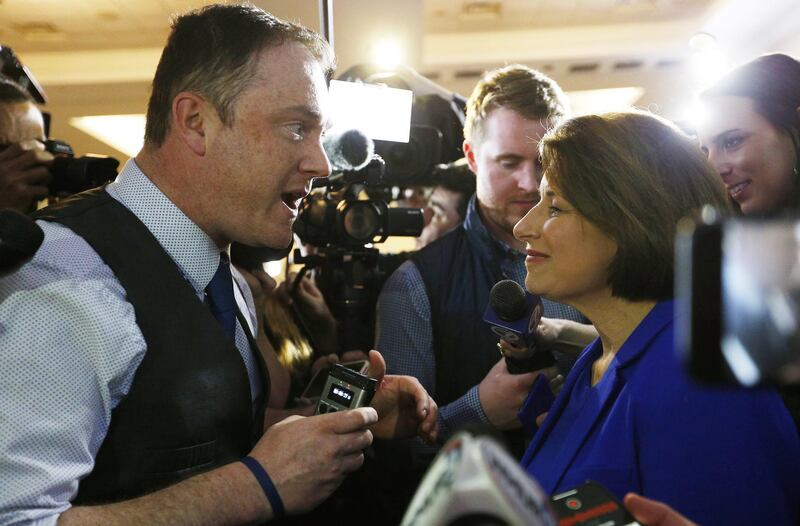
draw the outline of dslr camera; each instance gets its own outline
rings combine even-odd
[[[63,141],[49,140],[44,142],[45,149],[56,158],[50,168],[52,178],[48,188],[50,197],[58,198],[67,196],[100,186],[112,180],[116,176],[119,161],[111,157],[96,155],[88,155],[76,158],[72,147]],[[10,47],[0,45],[0,74],[16,83],[28,92],[37,103],[44,104],[48,101],[45,92],[32,73],[18,58]],[[45,135],[49,136],[50,114],[42,111],[45,123]],[[0,146],[0,151],[8,147],[8,143]]]

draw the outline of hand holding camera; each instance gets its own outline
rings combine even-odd
[[[48,186],[51,181],[51,175],[48,168],[52,163],[54,158],[52,154],[46,151],[43,144],[35,139],[9,144],[4,148],[0,148],[0,209],[11,208],[24,213],[32,212],[37,201],[45,198],[49,195]]]

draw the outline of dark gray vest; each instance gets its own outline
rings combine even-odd
[[[116,501],[131,498],[178,482],[188,477],[237,460],[246,455],[262,433],[266,396],[261,396],[253,408],[247,372],[240,354],[206,306],[199,299],[176,265],[141,221],[102,189],[95,189],[38,212],[37,218],[63,224],[85,239],[113,271],[126,291],[127,299],[134,307],[137,323],[147,344],[147,351],[136,373],[129,393],[112,412],[110,427],[96,457],[93,471],[81,483],[74,504]],[[264,365],[260,362],[265,394],[269,393],[269,381]],[[254,341],[249,337],[254,354],[261,360]]]

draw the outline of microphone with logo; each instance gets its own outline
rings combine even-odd
[[[492,331],[512,346],[526,348],[524,352],[513,356],[505,354],[508,371],[513,374],[521,374],[549,367],[556,364],[552,352],[536,348],[536,330],[543,314],[543,307],[540,297],[526,291],[515,281],[507,279],[497,282],[491,289],[489,302],[484,313],[483,320],[490,325]]]
[[[43,241],[44,235],[40,227],[30,218],[21,213],[11,209],[0,211],[0,278],[15,271],[33,257]]]

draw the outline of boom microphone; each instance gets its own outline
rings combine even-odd
[[[8,209],[0,211],[0,276],[4,276],[13,272],[26,262],[33,257],[43,241],[44,234],[40,227],[30,218],[15,210]]]
[[[352,129],[341,132],[329,132],[323,139],[323,147],[334,171],[351,171],[360,170],[368,165],[374,154],[374,144],[372,140],[359,130]]]

